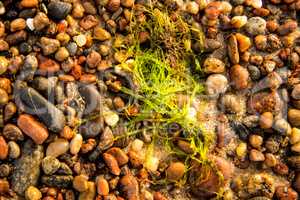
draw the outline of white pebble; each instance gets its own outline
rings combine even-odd
[[[139,139],[135,139],[132,143],[131,145],[131,149],[136,152],[140,152],[142,150],[144,143],[143,141]]]
[[[104,119],[106,124],[113,127],[114,126],[118,123],[119,119],[119,117],[115,112],[111,111],[106,111],[108,112],[104,112]]]
[[[159,163],[159,159],[158,158],[153,156],[149,156],[146,160],[145,165],[144,163],[144,167],[150,171],[154,172],[157,171]]]
[[[253,6],[251,7],[257,8],[261,8],[262,6],[262,0],[252,0],[251,5]]]
[[[70,153],[74,155],[75,155],[79,152],[83,142],[83,138],[81,134],[76,134],[73,138],[70,143]]]
[[[32,31],[35,29],[33,21],[33,18],[29,18],[26,20],[26,24],[28,28]]]
[[[81,34],[80,35],[74,36],[73,39],[79,47],[82,47],[86,44],[87,40],[85,35]]]

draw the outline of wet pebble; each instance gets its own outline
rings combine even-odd
[[[249,73],[247,69],[239,65],[234,65],[230,70],[230,76],[236,89],[244,89],[248,87],[248,85]]]
[[[220,60],[216,58],[208,58],[204,61],[203,68],[204,66],[204,71],[209,74],[212,73],[223,73],[225,69],[225,64]]]
[[[74,176],[73,183],[73,188],[80,192],[84,192],[84,191],[88,190],[88,177],[84,175],[79,175],[75,177]]]
[[[69,175],[54,175],[50,176],[42,176],[41,178],[41,182],[46,185],[51,187],[66,188],[70,187],[72,184],[73,180],[73,176]]]
[[[90,182],[89,180],[88,185],[88,189],[85,191],[80,193],[78,199],[79,200],[94,200],[96,196],[96,187],[94,182]]]
[[[125,194],[127,199],[134,200],[139,198],[139,185],[137,180],[133,175],[129,174],[127,174],[120,179],[120,183],[122,190]]]
[[[113,147],[106,151],[106,153],[111,154],[117,161],[119,166],[122,166],[126,164],[127,162],[128,164],[128,157],[125,152],[121,149],[117,147]]]
[[[276,190],[275,195],[278,199],[283,200],[297,200],[298,198],[298,194],[295,190],[290,187],[286,186],[280,186],[276,187]]]
[[[105,162],[111,173],[118,176],[118,174],[119,176],[121,171],[120,169],[117,161],[115,157],[110,154],[106,153],[104,153],[103,156],[103,158]]]
[[[170,164],[166,171],[166,175],[167,179],[174,181],[176,181],[182,178],[185,172],[185,165],[183,163],[179,162],[174,162]]]
[[[83,142],[83,136],[82,138],[81,134],[76,134],[73,138],[70,143],[70,153],[74,155],[75,155],[79,152]]]
[[[261,114],[260,117],[259,124],[262,129],[268,129],[272,127],[273,123],[273,114],[270,112],[265,112]]]
[[[249,157],[251,161],[260,162],[260,161],[264,161],[265,159],[265,157],[263,153],[257,150],[253,149],[250,151]]]
[[[42,168],[45,174],[50,175],[54,174],[60,167],[61,165],[59,161],[59,160],[54,157],[50,156],[46,156],[42,161]]]
[[[33,186],[29,186],[26,190],[25,195],[26,200],[40,200],[42,198],[42,194],[39,189]]]
[[[9,158],[15,159],[19,157],[21,154],[21,150],[18,144],[17,143],[13,141],[9,141],[8,144],[9,153],[8,154]]]
[[[0,160],[3,160],[7,158],[9,149],[8,145],[3,136],[0,136]]]
[[[100,176],[101,177],[97,177],[96,182],[96,186],[98,194],[101,195],[105,196],[109,194],[109,184],[106,179]]]
[[[50,2],[47,7],[48,9],[48,16],[53,19],[56,20],[63,20],[71,11],[72,7],[73,6],[69,3],[58,1],[52,1],[54,2]]]
[[[250,34],[253,35],[264,34],[266,29],[266,22],[263,18],[259,17],[253,17],[249,18],[246,25],[245,26],[246,31]]]
[[[0,164],[0,176],[1,178],[9,176],[9,174],[10,174],[12,170],[10,166],[7,164]]]
[[[230,59],[230,61],[234,64],[238,64],[240,60],[238,48],[238,42],[235,35],[231,34],[228,40],[228,55]]]
[[[48,55],[52,54],[57,51],[60,46],[60,42],[58,40],[50,38],[44,37],[42,37],[40,41],[41,43],[41,45],[43,52],[44,55]]]
[[[46,152],[46,155],[49,156],[57,157],[65,153],[69,150],[69,146],[70,146],[68,141],[64,139],[60,138],[56,140],[48,145]]]
[[[228,86],[228,81],[226,77],[224,75],[220,74],[211,74],[207,79],[205,85],[206,83],[206,90],[207,94],[212,95],[218,95],[225,92]]]

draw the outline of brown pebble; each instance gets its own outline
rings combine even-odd
[[[95,83],[97,81],[97,77],[93,74],[84,74],[80,77],[79,81],[82,83],[84,83],[88,84]]]
[[[49,58],[39,55],[38,58],[39,66],[38,64],[39,69],[39,73],[40,72],[43,74],[49,74],[47,73],[51,74],[59,71],[60,69],[60,68],[59,64],[55,61]]]
[[[104,153],[103,156],[103,158],[106,164],[110,170],[111,173],[118,176],[118,174],[119,176],[121,171],[118,164],[118,162],[115,157],[110,154],[106,153]]]
[[[142,166],[143,162],[143,161],[139,155],[134,151],[130,150],[128,153],[130,162],[133,167],[137,168],[141,166]]]
[[[101,195],[105,196],[109,194],[109,185],[106,179],[102,177],[98,177],[96,180],[96,185],[98,194]]]
[[[71,140],[73,138],[74,134],[73,130],[68,126],[65,126],[61,132],[60,131],[60,135],[63,139],[64,138],[68,140]]]
[[[287,34],[292,32],[296,30],[298,26],[296,21],[290,20],[289,20],[283,24],[279,26],[278,31],[279,34],[282,35],[287,35]]]
[[[236,89],[246,89],[248,85],[249,73],[247,69],[239,65],[234,65],[230,70],[230,75],[231,79],[233,82]]]
[[[283,175],[287,175],[289,173],[289,169],[287,165],[280,161],[278,161],[276,165],[273,167],[273,171],[278,174]]]
[[[136,178],[132,175],[130,174],[126,174],[128,175],[123,176],[120,181],[120,184],[124,193],[126,194],[126,199],[129,200],[138,200],[139,198],[139,185]]]
[[[106,153],[111,154],[117,161],[119,166],[121,166],[125,165],[128,161],[129,160],[128,157],[123,150],[117,147],[113,147],[106,151]]]
[[[92,28],[96,26],[99,22],[97,18],[92,15],[88,15],[84,17],[79,23],[79,24],[83,29],[87,30]]]
[[[266,153],[265,155],[265,159],[264,164],[265,162],[266,166],[270,167],[274,167],[277,163],[277,159],[276,158],[273,154],[269,153]]]
[[[265,159],[265,157],[263,153],[257,150],[253,149],[250,151],[250,155],[249,157],[251,161],[260,162],[260,161],[264,161]]]
[[[0,136],[0,160],[3,160],[7,158],[8,154],[8,149],[9,151],[8,145],[3,136]]]
[[[228,40],[228,53],[230,60],[233,64],[238,64],[240,59],[239,60],[238,44],[237,40],[235,35],[231,35]]]
[[[290,187],[286,186],[279,186],[276,188],[275,195],[279,200],[297,200],[298,198],[298,193]]]
[[[26,27],[26,22],[23,18],[19,18],[14,20],[10,23],[10,31],[13,32],[25,29]]]
[[[38,0],[22,0],[20,3],[21,6],[25,8],[32,8],[37,6],[38,4]]]
[[[84,175],[78,175],[80,176],[75,176],[73,180],[73,189],[74,187],[77,191],[82,192],[86,191],[88,188],[88,177]]]
[[[270,112],[266,112],[262,113],[260,117],[259,124],[262,129],[268,129],[272,127],[273,123],[273,114]]]
[[[9,182],[7,180],[1,179],[0,180],[0,194],[3,194],[8,192],[9,190]]]
[[[166,175],[169,180],[176,181],[182,178],[185,172],[185,165],[181,162],[174,162],[170,164],[166,171]]]
[[[5,51],[9,49],[9,45],[5,40],[1,39],[0,42],[0,51]]]
[[[26,114],[23,114],[19,116],[17,123],[19,128],[27,135],[31,138],[33,139],[36,144],[42,144],[48,137],[48,132],[46,128],[39,122],[30,115]]]

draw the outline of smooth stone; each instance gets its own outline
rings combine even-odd
[[[50,156],[47,156],[43,159],[42,164],[42,168],[45,174],[50,175],[54,174],[60,167],[60,161],[54,157]]]
[[[16,99],[17,99],[19,105],[23,108],[25,112],[30,114],[37,115],[42,122],[46,125],[48,129],[54,132],[60,132],[63,128],[65,125],[65,117],[62,111],[57,108],[53,104],[48,101],[34,89],[30,87],[27,87],[23,88],[17,89]]]
[[[68,151],[70,146],[68,141],[64,139],[60,138],[56,140],[48,145],[46,152],[47,157],[48,156],[57,157],[67,152]]]
[[[220,74],[213,74],[209,76],[206,81],[206,91],[208,95],[218,95],[225,92],[228,86],[228,81],[226,77],[224,75]]]
[[[83,142],[83,138],[81,134],[76,134],[73,138],[70,143],[70,153],[74,155],[75,155],[79,152]]]
[[[99,111],[101,106],[102,101],[103,101],[101,96],[97,89],[94,85],[84,85],[80,87],[79,86],[78,90],[81,95],[84,99],[86,103],[85,110],[84,109],[84,114],[86,115],[95,111]]]
[[[265,34],[266,26],[266,22],[263,18],[259,17],[250,17],[252,18],[248,19],[247,24],[245,26],[246,31],[250,34],[253,35],[257,35],[261,34],[263,35]]]
[[[65,19],[70,12],[71,12],[72,7],[73,6],[69,3],[58,1],[52,1],[54,2],[50,2],[47,7],[48,9],[48,16],[53,19],[56,20],[61,20]]]

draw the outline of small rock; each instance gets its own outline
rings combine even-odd
[[[246,157],[247,153],[247,143],[241,142],[241,144],[240,142],[236,148],[236,155],[239,157],[237,158],[244,159]]]
[[[46,14],[42,12],[38,12],[34,18],[33,19],[33,26],[35,30],[39,31],[43,29],[49,25],[50,23],[50,22]]]
[[[96,27],[94,30],[94,38],[101,41],[109,40],[111,38],[111,34],[107,31],[104,29],[100,27]]]
[[[289,173],[289,169],[287,165],[280,161],[279,160],[273,168],[273,171],[278,174],[281,175],[287,175]]]
[[[3,15],[6,11],[4,4],[3,4],[1,0],[0,5],[0,15]]]
[[[37,144],[42,144],[48,137],[48,132],[46,128],[39,122],[36,120],[31,116],[26,114],[23,114],[19,116],[18,121],[18,127],[27,135]]]
[[[38,0],[22,0],[20,3],[21,6],[25,8],[30,8],[37,7],[38,3],[39,3]]]
[[[83,192],[88,190],[88,177],[84,175],[79,175],[75,177],[74,176],[73,183],[73,188],[80,192]]]
[[[224,75],[220,74],[213,74],[209,76],[206,81],[206,90],[207,94],[212,95],[218,95],[225,92],[228,86],[228,81],[226,77]]]
[[[291,133],[291,127],[290,125],[285,119],[281,118],[279,119],[278,119],[275,121],[273,129],[282,134],[283,135],[290,135]]]
[[[21,153],[21,150],[19,146],[16,142],[12,141],[9,141],[8,143],[9,155],[8,153],[9,158],[15,159],[19,157]]]
[[[204,62],[203,66],[204,68],[205,73],[209,73],[207,74],[214,73],[223,73],[225,70],[225,64],[220,60],[216,58],[207,58]]]
[[[253,35],[264,34],[266,29],[266,22],[263,18],[259,17],[251,17],[247,22],[247,24],[245,26],[246,31],[250,34]]]
[[[265,112],[261,114],[259,122],[261,128],[264,129],[268,129],[272,127],[273,123],[273,114],[270,112]]]
[[[238,48],[238,44],[236,36],[232,34],[232,36],[231,34],[228,40],[228,53],[230,60],[233,64],[238,64],[240,60],[239,55]]]
[[[38,57],[39,65],[38,67],[39,71],[42,75],[52,74],[59,71],[60,69],[60,68],[59,64],[55,61],[49,58],[39,55]]]
[[[236,16],[232,17],[230,22],[232,27],[235,28],[240,29],[238,28],[242,28],[245,24],[246,25],[248,19],[247,16]]]
[[[272,167],[276,166],[277,162],[277,160],[274,154],[268,153],[265,154],[265,159],[264,163],[267,165],[265,166]]]
[[[79,152],[83,142],[83,136],[82,138],[81,134],[76,134],[73,138],[70,143],[70,153],[74,155],[75,155]]]
[[[47,157],[48,156],[57,157],[65,153],[69,150],[69,142],[67,140],[60,138],[56,140],[48,145],[46,152]]]
[[[180,180],[183,176],[185,172],[185,165],[181,162],[174,162],[170,164],[166,171],[166,175],[167,179],[174,181]]]
[[[299,153],[300,151],[300,142],[297,143],[292,145],[291,150],[294,152]]]
[[[47,156],[43,159],[42,164],[42,168],[45,174],[50,175],[54,174],[60,167],[61,165],[59,161],[59,160],[54,157],[50,156]]]
[[[98,26],[96,25],[100,22],[99,21],[95,16],[91,15],[88,15],[84,17],[79,23],[79,24],[83,29],[88,30],[96,26]]]
[[[280,144],[277,138],[275,137],[271,137],[269,138],[268,138],[265,144],[266,149],[270,152],[273,153],[279,152],[278,151],[280,147]]]
[[[16,126],[12,124],[6,124],[3,129],[3,135],[6,139],[10,140],[15,141],[19,140],[20,141],[24,140],[24,136],[21,130]]]
[[[67,49],[64,47],[60,47],[55,54],[55,58],[56,60],[61,62],[65,60],[69,57],[69,53]]]
[[[249,140],[249,141],[252,146],[253,147],[257,149],[261,149],[260,148],[263,142],[263,138],[259,135],[250,135]]]
[[[297,99],[295,100],[300,100],[300,84],[296,84],[298,85],[295,85],[293,89],[291,94],[292,98]]]
[[[282,106],[282,102],[281,98],[277,92],[270,92],[272,93],[264,92],[260,92],[253,94],[248,100],[248,112],[253,113],[259,113],[268,112],[277,113],[281,110]]]
[[[79,194],[78,200],[94,200],[96,196],[96,187],[94,182],[88,182],[88,189],[85,191]]]
[[[11,20],[10,27],[10,31],[13,32],[22,30],[26,28],[26,22],[23,18],[19,18],[17,19],[16,19],[12,21]]]
[[[266,173],[258,173],[260,174],[255,174],[251,175],[249,179],[246,187],[248,192],[251,196],[256,196],[256,198],[260,198],[257,196],[263,196],[263,198],[272,198],[273,194],[274,194],[275,190],[274,180],[272,176]]]
[[[248,86],[249,73],[247,69],[239,65],[234,65],[230,70],[230,75],[231,79],[233,82],[236,89],[246,89]]]
[[[278,186],[277,188],[276,186],[275,196],[280,200],[297,200],[298,198],[298,193],[291,188],[292,187],[284,186]]]
[[[294,127],[294,129],[293,127],[291,133],[290,138],[290,142],[291,144],[295,144],[299,142],[300,142],[300,131],[299,129]]]
[[[68,3],[60,1],[53,1],[49,3],[47,7],[48,9],[48,16],[53,19],[58,21],[61,20],[65,19],[70,12],[71,12],[72,6],[70,3]]]
[[[297,22],[292,20],[287,20],[286,22],[278,27],[278,30],[277,30],[280,35],[286,35],[296,30],[298,26]]]
[[[288,120],[291,124],[293,126],[300,126],[300,110],[296,109],[292,109],[292,108],[288,110]]]
[[[42,176],[41,179],[41,183],[42,183],[48,186],[52,187],[63,188],[67,188],[71,186],[72,186],[73,178],[73,176],[69,175],[54,175],[50,176]]]
[[[111,154],[117,161],[119,166],[122,166],[126,164],[127,162],[128,164],[128,157],[125,152],[121,149],[117,147],[113,147],[106,151],[106,153]]]
[[[4,136],[0,136],[0,160],[3,160],[7,158],[9,149],[8,146],[8,145],[4,138],[2,137]]]
[[[40,41],[41,43],[41,45],[43,52],[44,55],[49,55],[57,51],[60,46],[60,42],[58,40],[50,38],[44,37],[42,37]]]
[[[238,33],[236,33],[235,36],[238,43],[238,47],[240,52],[246,52],[251,46],[252,45],[251,42],[250,38],[242,34]]]
[[[27,18],[26,21],[26,25],[29,29],[29,30],[33,31],[35,29],[34,25],[33,18]]]
[[[7,35],[5,40],[8,44],[12,46],[15,45],[20,44],[18,43],[24,42],[27,38],[27,32],[25,30],[22,30],[15,32],[8,35]]]
[[[196,15],[199,11],[199,5],[195,2],[187,2],[186,7],[186,11],[190,13],[191,14]]]
[[[105,196],[109,194],[109,184],[105,178],[101,177],[97,177],[96,180],[96,185],[97,191],[99,195]]]
[[[110,170],[111,173],[117,176],[120,175],[121,170],[120,169],[117,161],[114,156],[110,155],[112,154],[104,153],[103,156],[103,158],[106,164]]]
[[[71,56],[77,55],[76,54],[77,51],[78,47],[77,49],[77,44],[75,42],[71,42],[67,44],[66,47],[70,55]]]
[[[4,56],[0,56],[0,75],[1,75],[7,71],[7,68],[9,64],[9,62]]]
[[[119,118],[118,114],[112,111],[104,111],[103,115],[104,117],[105,123],[110,126],[112,127],[116,126],[119,120]]]
[[[14,169],[11,180],[12,188],[15,192],[22,196],[23,194],[24,196],[25,191],[29,186],[33,186],[37,185],[39,179],[40,171],[40,165],[44,155],[43,150],[43,146],[39,145],[35,145],[29,140],[27,140],[23,146],[22,150],[22,154],[20,158],[14,163]]]
[[[126,196],[126,199],[133,200],[139,199],[139,185],[137,180],[133,175],[129,174],[127,174],[120,179],[120,183],[122,190]]]
[[[91,51],[87,57],[86,62],[90,68],[96,68],[100,62],[101,60],[101,55],[97,52],[93,50],[94,51]]]
[[[26,190],[25,195],[26,200],[40,200],[42,197],[42,192],[41,194],[40,190],[33,186],[29,186]]]
[[[9,49],[9,45],[5,40],[1,39],[0,42],[0,51],[7,51]]]
[[[290,156],[292,157],[288,157],[287,161],[288,161],[289,166],[295,169],[299,170],[300,168],[300,156]]]
[[[243,107],[242,102],[236,95],[232,94],[225,94],[221,99],[221,104],[222,108],[220,109],[223,109],[229,113],[239,113],[243,111]]]
[[[10,166],[7,164],[0,164],[0,177],[3,177],[1,178],[9,176],[12,170]]]
[[[10,187],[9,184],[9,182],[8,181],[4,179],[0,179],[0,194],[4,194],[8,192]]]
[[[251,161],[260,162],[260,161],[264,161],[265,159],[265,158],[264,154],[257,150],[253,149],[250,151],[250,153],[249,157]]]
[[[74,36],[73,39],[79,47],[83,47],[87,42],[86,36],[82,34],[76,36]]]

